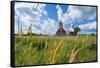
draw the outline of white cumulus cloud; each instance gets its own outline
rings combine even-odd
[[[62,18],[65,23],[69,22],[73,22],[77,20],[86,20],[86,21],[95,19],[96,15],[96,7],[84,6],[75,6],[69,5],[67,12],[63,14],[63,18]]]
[[[18,22],[18,18],[19,16],[19,21],[20,25],[22,25],[24,33],[27,33],[28,29],[30,24],[32,24],[32,32],[35,33],[40,34],[41,33],[42,34],[51,35],[55,33],[57,28],[57,25],[55,20],[54,19],[50,19],[48,16],[48,14],[46,10],[44,9],[46,5],[46,4],[31,3],[15,3],[15,33],[18,33],[18,24],[17,26]],[[44,17],[45,15],[46,19],[41,19],[43,15]]]
[[[96,29],[96,21],[92,22],[90,22],[86,24],[82,24],[79,26],[81,30],[84,30],[82,31],[87,30],[91,30]]]
[[[62,19],[63,12],[60,6],[58,4],[56,7],[58,16],[58,20],[61,21]]]

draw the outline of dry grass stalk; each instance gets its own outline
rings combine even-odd
[[[55,62],[55,59],[57,51],[61,45],[62,43],[62,41],[60,41],[60,42],[53,52],[51,63],[52,64],[56,63]]]
[[[71,59],[77,46],[75,44],[75,46],[72,50],[70,58]]]
[[[27,51],[28,54],[28,56],[27,60],[30,65],[31,63],[30,59],[31,61],[32,50],[32,43],[30,43],[28,50],[26,50],[25,52]],[[25,54],[26,53],[24,53],[24,54]]]
[[[74,47],[74,49],[73,49],[69,60],[69,63],[71,63],[74,62],[74,60],[77,54],[82,48],[80,48],[75,51],[76,48],[76,46]],[[75,51],[75,52],[74,51]]]
[[[31,57],[32,51],[32,43],[30,43],[29,50],[29,57]]]
[[[33,54],[34,54],[37,48],[38,47],[35,47],[32,53]]]
[[[54,52],[55,47],[52,47],[50,54],[50,58],[46,63],[46,64],[50,63],[51,65],[52,55]],[[56,40],[53,45],[56,46],[57,44]]]

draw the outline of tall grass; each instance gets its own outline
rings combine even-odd
[[[55,63],[55,59],[57,52],[57,51],[60,47],[62,43],[62,42],[61,40],[57,46],[53,51],[51,62],[51,64],[54,64]]]
[[[23,65],[33,65],[48,64],[70,63],[77,62],[83,62],[92,61],[96,61],[96,37],[94,36],[90,36],[74,37],[75,36],[58,37],[42,36],[24,36],[20,37],[20,38],[16,36],[15,39],[15,60],[16,66]]]

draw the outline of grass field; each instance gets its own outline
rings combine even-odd
[[[96,36],[83,36],[77,37],[73,36],[59,37],[42,36],[27,36],[17,37],[16,35],[15,40],[15,64],[16,66],[27,65],[33,65],[48,64],[55,64],[68,63],[83,62],[87,62],[94,61],[98,60],[96,58]]]

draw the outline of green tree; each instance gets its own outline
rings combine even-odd
[[[76,34],[82,30],[77,26],[73,25],[72,27],[74,30],[75,35],[78,35]]]

